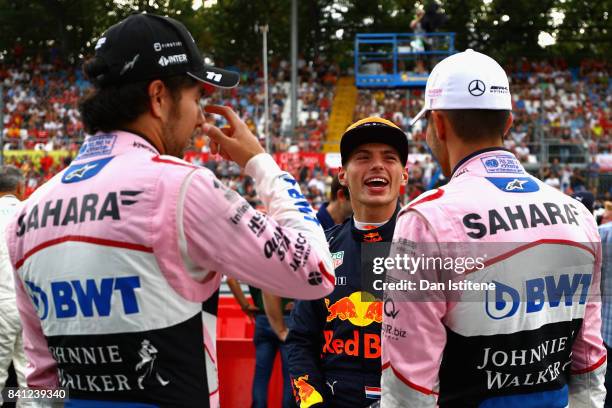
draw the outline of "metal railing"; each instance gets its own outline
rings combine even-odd
[[[361,87],[390,87],[413,86],[424,86],[429,73],[410,72],[405,66],[414,63],[420,59],[434,59],[442,58],[455,53],[455,33],[445,32],[438,33],[396,33],[356,34],[354,54],[356,86]],[[382,71],[382,63],[391,66],[390,72],[377,72],[378,66]]]

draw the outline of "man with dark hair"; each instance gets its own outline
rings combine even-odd
[[[338,175],[340,184],[349,189],[354,216],[326,232],[336,272],[336,289],[322,300],[298,301],[292,311],[286,343],[289,350],[289,368],[299,407],[359,408],[368,406],[380,398],[381,352],[380,345],[382,314],[382,303],[362,272],[371,269],[366,261],[362,265],[362,252],[365,256],[379,246],[371,244],[390,242],[399,208],[398,198],[401,186],[406,184],[408,177],[406,169],[408,146],[406,135],[397,125],[382,118],[370,117],[356,122],[345,131],[340,144],[342,167]]]
[[[8,252],[4,238],[6,227],[8,223],[21,206],[20,200],[23,199],[25,189],[24,178],[20,170],[13,166],[5,165],[0,168],[0,233],[2,237],[0,241],[0,392],[4,387],[11,362],[13,363],[19,386],[26,387],[25,379],[26,359],[23,348],[22,329],[16,303],[15,289],[12,266],[8,257]]]
[[[349,217],[353,212],[350,201],[350,194],[348,188],[340,183],[337,175],[332,178],[330,197],[330,201],[323,204],[317,213],[317,218],[324,230],[331,228],[335,225],[343,223],[345,219]]]
[[[134,14],[108,29],[96,43],[95,58],[86,64],[85,72],[96,88],[80,106],[86,127],[97,133],[87,138],[71,165],[37,190],[8,228],[9,254],[17,275],[17,301],[24,328],[25,350],[31,363],[27,385],[35,387],[63,386],[69,389],[71,406],[162,406],[205,407],[218,405],[218,389],[208,380],[214,371],[214,321],[202,317],[202,303],[218,291],[222,273],[281,296],[313,299],[323,297],[333,289],[332,263],[322,229],[291,175],[281,170],[231,108],[209,105],[205,111],[223,116],[230,125],[222,131],[206,123],[200,106],[201,82],[218,87],[234,87],[239,74],[204,65],[200,52],[188,30],[176,20],[149,14]],[[211,152],[236,161],[254,179],[268,216],[256,211],[236,193],[223,185],[210,170],[180,160],[194,132],[200,130],[211,138]]]
[[[382,390],[381,407],[602,407],[605,396],[604,379],[606,352],[601,336],[600,304],[596,297],[600,280],[601,250],[596,224],[588,210],[571,198],[528,174],[514,155],[501,146],[512,122],[509,82],[503,68],[492,58],[471,49],[442,60],[431,72],[425,90],[425,107],[414,120],[427,117],[426,140],[449,182],[444,187],[422,194],[399,213],[390,258],[425,260],[409,271],[396,265],[387,270],[387,283],[414,280],[419,293],[388,289],[385,293]]]

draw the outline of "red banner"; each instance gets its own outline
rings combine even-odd
[[[317,163],[321,168],[325,168],[325,155],[322,153],[306,153],[302,152],[296,153],[289,153],[286,152],[282,153],[278,153],[274,154],[274,158],[281,168],[283,170],[291,172],[302,166],[302,164],[312,169]]]
[[[307,152],[291,153],[283,152],[285,153],[276,153],[273,155],[274,159],[282,170],[290,172],[299,168],[302,164],[312,169],[317,164],[322,168],[326,168],[325,159],[325,153],[311,153]],[[190,151],[185,153],[184,158],[187,161],[191,163],[197,158],[203,163],[213,159],[222,160],[220,156],[214,156],[209,153],[201,153]]]

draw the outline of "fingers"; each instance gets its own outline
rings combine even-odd
[[[224,145],[232,142],[232,138],[227,135],[232,135],[224,128],[223,130],[211,125],[203,128],[203,132],[210,138],[210,149],[212,154],[219,154],[225,159],[231,160],[230,156],[229,156],[223,147]]]
[[[222,144],[228,140],[230,138],[223,131],[215,126],[209,125],[209,126],[203,129],[203,132],[213,141],[217,143]]]
[[[242,124],[242,122],[236,113],[230,108],[226,106],[216,105],[208,105],[203,108],[206,112],[220,115],[224,117],[232,127],[236,128]]]
[[[211,140],[210,143],[210,150],[211,154],[216,155],[220,153],[221,149],[219,144],[218,143]]]

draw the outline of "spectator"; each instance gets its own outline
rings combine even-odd
[[[599,228],[602,244],[601,294],[602,308],[601,306],[602,324],[601,331],[605,347],[609,356],[612,356],[612,261],[612,228],[611,217],[607,217],[604,213],[604,220],[602,220],[602,224]],[[612,390],[612,364],[606,361],[607,367],[605,378],[605,386],[607,390]],[[612,408],[612,393],[607,393],[604,408]],[[606,212],[608,205],[612,203],[606,202]]]
[[[548,174],[548,176],[544,179],[544,183],[548,185],[557,189],[560,189],[561,185],[560,186],[560,181],[557,173],[551,170]]]
[[[317,218],[321,224],[322,228],[326,230],[337,224],[340,224],[352,214],[352,210],[349,191],[347,187],[340,184],[337,176],[334,176],[331,184],[330,201],[322,204],[317,214]]]
[[[560,180],[561,184],[561,188],[562,192],[567,193],[570,187],[571,182],[572,172],[571,167],[567,163],[563,168],[561,172],[561,176]]]
[[[515,152],[518,159],[523,163],[527,162],[529,160],[530,150],[526,143],[524,142],[520,142],[520,145],[515,148]]]
[[[595,194],[597,194],[599,184],[600,166],[595,156],[592,156],[591,161],[587,167],[587,171],[588,189]]]
[[[13,363],[19,387],[27,387],[25,373],[27,360],[24,353],[22,335],[22,328],[16,302],[13,268],[9,260],[8,252],[5,240],[0,241],[0,392],[4,387],[9,367]],[[25,190],[23,176],[19,169],[13,166],[1,166],[0,171],[0,233],[4,236],[7,225],[21,206],[20,200],[22,199]],[[0,396],[0,404],[2,399]]]
[[[579,168],[575,168],[574,167],[572,176],[570,179],[570,185],[573,192],[578,192],[582,191],[586,189],[586,182],[581,170]]]
[[[583,204],[591,214],[594,212],[594,208],[595,198],[594,194],[589,191],[581,191],[583,192],[579,192],[572,194],[572,197]]]

